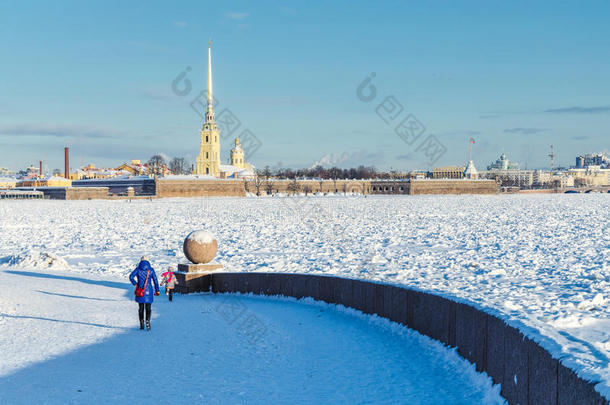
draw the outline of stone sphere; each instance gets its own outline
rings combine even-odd
[[[202,230],[198,230],[190,233],[186,238],[183,245],[183,250],[186,257],[194,264],[204,264],[213,260],[217,253],[218,242],[212,233]]]

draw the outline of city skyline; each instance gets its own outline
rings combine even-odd
[[[61,167],[63,146],[71,147],[75,168],[82,162],[110,166],[159,153],[183,157],[194,163],[203,119],[190,107],[200,91],[205,91],[206,49],[210,36],[215,42],[215,91],[220,111],[227,107],[239,120],[262,144],[249,159],[255,166],[310,167],[318,163],[343,167],[363,165],[389,170],[427,169],[468,162],[468,138],[475,137],[474,162],[486,166],[503,152],[526,168],[549,167],[550,144],[555,145],[556,166],[572,166],[576,155],[608,151],[610,112],[608,73],[610,58],[605,51],[610,34],[603,17],[610,8],[606,2],[592,3],[585,10],[576,3],[559,5],[550,10],[542,2],[496,5],[474,2],[453,6],[431,6],[418,3],[375,6],[339,2],[324,6],[296,4],[290,7],[263,3],[256,7],[239,1],[216,9],[195,3],[179,9],[159,2],[144,10],[136,6],[70,5],[14,4],[0,16],[4,36],[11,39],[0,44],[0,52],[11,57],[11,63],[0,66],[4,87],[0,95],[0,165],[15,169],[43,160],[48,170]],[[412,145],[406,144],[375,110],[384,97],[391,96],[445,146],[446,152],[432,164]],[[357,88],[372,72],[379,95],[373,103],[364,103],[356,97]],[[226,163],[231,145],[230,138],[221,139],[221,160]],[[183,96],[185,79],[192,88]]]

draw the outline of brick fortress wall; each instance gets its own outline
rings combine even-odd
[[[166,197],[208,197],[217,196],[240,197],[245,196],[244,180],[220,180],[210,179],[211,180],[196,179],[178,180],[161,178],[156,180],[156,196],[161,198]]]

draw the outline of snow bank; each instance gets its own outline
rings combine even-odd
[[[8,267],[24,269],[34,269],[41,270],[45,269],[60,270],[69,270],[71,269],[67,262],[62,258],[52,253],[33,251],[24,251],[18,254],[9,256],[0,260],[0,263],[5,263]]]

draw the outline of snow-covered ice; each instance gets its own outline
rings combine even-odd
[[[133,301],[131,285],[112,276],[42,271],[0,270],[3,282],[0,319],[2,356],[0,360],[0,404],[57,404],[80,403],[139,404],[200,403],[225,404],[315,403],[354,404],[360,403],[503,404],[498,385],[492,386],[490,377],[476,372],[473,365],[439,343],[397,324],[353,310],[314,301],[234,295],[202,294],[176,297],[172,303],[162,296],[153,305],[152,332],[136,330],[137,306]]]
[[[20,269],[19,261],[28,261],[43,269],[45,261],[36,259],[44,253],[64,260],[72,271],[123,276],[134,267],[139,257],[146,254],[158,270],[185,260],[181,248],[184,237],[194,230],[204,229],[213,233],[219,241],[219,260],[227,271],[265,271],[337,274],[342,276],[385,281],[436,292],[478,305],[506,319],[536,340],[584,377],[603,381],[596,388],[610,398],[610,237],[610,194],[572,194],[565,195],[437,196],[320,197],[169,199],[145,201],[3,201],[0,205],[0,266]]]

